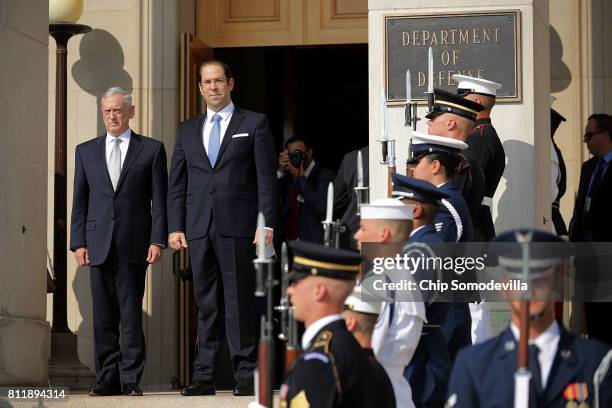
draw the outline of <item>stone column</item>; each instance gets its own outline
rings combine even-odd
[[[381,117],[381,91],[384,85],[384,16],[392,15],[467,13],[474,12],[519,10],[521,18],[520,47],[521,51],[518,68],[522,77],[522,102],[500,102],[493,110],[492,117],[505,149],[508,163],[494,199],[493,212],[497,230],[529,226],[547,229],[551,227],[549,182],[550,174],[550,137],[549,100],[550,88],[549,51],[549,0],[440,0],[434,4],[424,0],[405,1],[399,0],[369,0],[369,41],[370,147],[370,178],[372,185],[372,199],[382,197],[386,194],[386,169],[380,165],[380,144],[376,142],[380,135]],[[397,170],[404,173],[408,139],[404,126],[403,107],[388,107],[387,111],[390,136],[396,140]],[[418,131],[427,132],[426,121],[420,121]],[[425,108],[420,107],[419,117],[424,117]]]
[[[16,2],[0,0],[0,87],[2,94],[0,105],[0,135],[2,146],[0,150],[0,186],[3,195],[0,201],[0,306],[0,385],[45,384],[47,380],[49,349],[49,323],[45,320],[46,308],[45,301],[47,252],[45,239],[47,230],[46,208],[47,184],[45,175],[47,167],[47,126],[43,119],[47,116],[48,2],[29,0]]]

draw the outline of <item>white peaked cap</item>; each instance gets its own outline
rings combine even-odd
[[[468,146],[468,144],[460,140],[455,139],[448,137],[433,135],[417,132],[412,132],[411,141],[412,145],[428,144],[433,145],[460,150],[465,150]]]
[[[403,204],[400,200],[393,198],[380,198],[369,204],[362,205],[360,210],[361,214],[361,219],[398,220],[412,220],[412,214],[415,206],[410,206]]]
[[[501,84],[481,78],[477,78],[469,76],[458,74],[454,74],[452,78],[459,84],[457,86],[458,90],[469,90],[473,93],[483,94],[492,96],[496,96],[497,90],[501,88]]]
[[[353,290],[353,291],[345,301],[345,305],[347,309],[355,312],[371,314],[377,315],[380,313],[382,306],[382,302],[369,302],[362,300],[362,286],[356,285]]]

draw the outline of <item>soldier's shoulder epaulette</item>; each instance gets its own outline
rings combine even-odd
[[[332,332],[328,330],[324,330],[318,334],[313,343],[313,348],[316,349],[322,348],[323,349],[323,353],[328,354],[329,352],[329,347],[333,336]]]

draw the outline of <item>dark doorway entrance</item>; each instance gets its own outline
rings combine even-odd
[[[236,86],[233,93],[234,102],[245,108],[268,114],[277,143],[277,148],[281,147],[284,139],[295,135],[306,136],[312,143],[315,160],[332,170],[337,171],[344,154],[368,143],[368,53],[367,44],[342,45],[290,47],[223,48],[214,50],[214,57],[227,61],[234,71]]]

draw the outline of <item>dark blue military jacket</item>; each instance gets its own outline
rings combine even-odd
[[[281,407],[365,407],[363,408],[386,406],[380,403],[388,396],[378,394],[385,391],[377,388],[378,380],[367,353],[358,343],[352,334],[347,330],[344,320],[337,320],[323,327],[315,336],[311,344],[294,364],[285,381],[280,391]]]
[[[448,406],[457,408],[461,407],[472,408],[514,408],[514,375],[516,370],[518,345],[509,327],[508,328],[499,335],[481,344],[466,348],[459,352],[451,376]],[[572,406],[563,394],[570,395],[567,388],[586,384],[586,403],[593,408],[594,393],[594,375],[610,347],[599,341],[583,339],[572,334],[560,325],[561,335],[551,371],[545,389],[531,396],[530,407],[547,408]],[[612,407],[612,369],[603,375],[603,382],[598,388],[599,407]],[[579,406],[580,401],[574,400],[575,406]]]
[[[450,180],[438,188],[442,191],[449,195],[449,199],[443,199],[439,208],[436,219],[436,229],[441,235],[443,242],[468,242],[472,240],[473,234],[473,226],[469,211],[465,201],[461,193]]]

